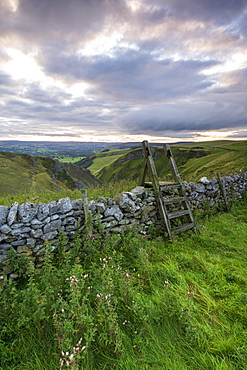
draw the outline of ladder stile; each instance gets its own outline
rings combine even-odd
[[[169,160],[171,171],[175,182],[159,182],[157,173],[154,162],[153,156],[148,142],[146,140],[142,142],[144,154],[144,161],[142,170],[139,179],[139,185],[153,188],[161,219],[162,219],[165,230],[168,234],[169,238],[180,233],[193,228],[197,235],[199,233],[186,195],[185,190],[169,145],[165,143],[163,147],[166,156]],[[164,199],[161,188],[164,189],[178,189],[178,196]],[[174,229],[172,227],[170,220],[180,219],[180,223],[182,222],[181,217],[185,217],[187,222],[182,224]],[[169,206],[176,206],[181,208],[171,212]],[[148,172],[152,182],[145,182],[145,181]]]

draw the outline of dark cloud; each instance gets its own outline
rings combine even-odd
[[[1,0],[0,7],[1,10],[0,15],[1,33],[8,35],[18,35],[18,37],[25,37],[26,40],[35,40],[42,43],[46,43],[53,40],[66,40],[70,42],[81,41],[89,38],[104,27],[106,22],[112,22],[114,18],[120,18],[127,10],[124,2],[120,0],[42,0],[20,0],[18,8],[16,12],[11,12],[11,7],[6,5],[6,0]]]
[[[217,22],[219,24],[224,24],[228,23],[236,17],[240,15],[247,7],[246,1],[244,0],[189,0],[153,0],[152,5],[156,4],[157,6],[161,7],[174,17],[192,20],[193,19],[212,22],[211,21]],[[150,0],[145,0],[146,4],[150,4]]]
[[[181,103],[165,105],[153,105],[134,112],[132,112],[116,120],[116,125],[123,131],[131,132],[133,134],[141,134],[145,133],[153,135],[164,135],[168,132],[174,131],[175,132],[186,131],[186,130],[191,132],[200,131],[214,130],[246,127],[247,123],[247,111],[242,106],[231,104],[232,105],[218,104],[208,102],[190,103]]]
[[[97,55],[92,57],[73,55],[60,55],[56,53],[52,53],[46,61],[46,71],[63,79],[69,79],[87,81],[91,87],[87,89],[87,94],[93,96],[101,95],[119,101],[131,102],[148,101],[162,101],[170,98],[193,94],[195,94],[212,86],[214,82],[208,77],[203,74],[203,70],[219,64],[220,63],[214,60],[202,61],[198,60],[176,61],[169,59],[158,60],[151,54],[144,51],[134,50],[126,48],[117,48],[113,50],[115,56]]]

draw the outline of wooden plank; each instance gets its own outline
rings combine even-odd
[[[185,210],[178,211],[171,213],[169,213],[168,216],[169,219],[177,218],[185,215],[189,215],[191,212],[191,211],[187,209]]]
[[[171,182],[158,182],[159,186],[166,187],[173,189],[179,188],[181,187],[181,183]],[[148,187],[152,187],[153,185],[153,183],[151,182],[144,182],[143,186]]]
[[[175,198],[171,198],[163,199],[164,204],[167,205],[181,202],[185,201],[186,198],[184,197],[173,197]]]
[[[143,166],[139,177],[138,185],[140,186],[144,186],[146,176],[148,167],[147,166],[147,160],[148,159],[144,158]]]
[[[169,160],[170,167],[174,178],[177,182],[181,182],[182,181],[180,176],[176,165],[173,157],[171,149],[169,144],[164,144],[163,148],[164,148],[165,153]]]
[[[187,230],[194,228],[196,226],[192,223],[186,223],[188,224],[184,224],[175,229],[171,231],[172,235],[176,235]]]
[[[83,206],[85,217],[85,223],[87,223],[88,219],[89,209],[88,202],[87,193],[87,189],[82,189],[82,194]]]

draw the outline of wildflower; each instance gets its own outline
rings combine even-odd
[[[123,323],[123,325],[131,324],[130,323],[130,321],[125,320]]]
[[[192,292],[188,291],[187,295],[190,296],[194,296],[195,295],[194,292]]]
[[[167,280],[166,279],[164,286],[167,287],[170,285],[169,281]]]

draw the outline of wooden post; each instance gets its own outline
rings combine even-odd
[[[86,189],[82,189],[82,194],[83,206],[85,217],[85,224],[88,220],[88,216],[89,212],[88,204],[87,191]]]
[[[169,144],[164,144],[163,148],[164,148],[165,153],[169,160],[170,168],[172,172],[174,178],[177,182],[181,183],[182,181],[180,176],[176,165],[173,157],[171,149]]]
[[[225,188],[221,179],[220,174],[221,173],[217,173],[217,177],[219,184],[220,190],[223,196],[224,201],[226,208],[228,212],[230,211],[229,202],[228,204],[226,193]]]

